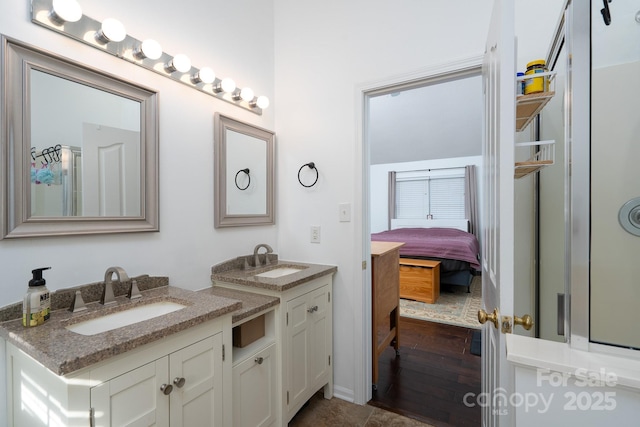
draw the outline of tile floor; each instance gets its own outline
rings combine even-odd
[[[368,405],[356,405],[335,397],[329,400],[325,399],[320,391],[311,398],[307,406],[302,408],[289,424],[289,427],[391,427],[430,427],[430,425],[387,411]]]

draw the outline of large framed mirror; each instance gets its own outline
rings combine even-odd
[[[275,136],[274,132],[242,122],[226,116],[216,113],[214,117],[214,154],[215,160],[214,211],[214,224],[216,228],[223,227],[275,224],[274,199],[274,164]]]
[[[158,141],[157,92],[148,89],[3,36],[2,41],[2,127],[0,161],[1,238],[10,238],[127,232],[158,231]]]

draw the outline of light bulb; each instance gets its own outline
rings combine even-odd
[[[236,86],[235,82],[230,78],[224,78],[221,82],[221,88],[224,92],[231,93],[235,90]]]
[[[55,23],[61,25],[67,22],[77,22],[82,16],[82,10],[79,4],[74,0],[53,0],[52,5],[52,9],[48,17]]]
[[[166,70],[169,72],[178,71],[183,73],[188,72],[191,68],[191,61],[186,55],[182,54],[178,54],[173,57],[166,65]]]
[[[139,59],[148,58],[154,60],[159,59],[162,55],[162,48],[160,44],[154,40],[150,39],[147,39],[142,42],[134,52],[134,56]]]
[[[97,41],[103,44],[106,44],[110,42],[119,42],[125,39],[126,35],[126,31],[124,25],[119,21],[113,18],[106,18],[102,23],[101,29],[96,33],[95,37]]]
[[[192,77],[192,82],[195,83],[204,82],[202,83],[209,84],[215,82],[215,73],[211,68],[207,67],[203,67],[196,73]]]
[[[264,96],[259,96],[256,101],[256,105],[260,108],[262,109],[266,109],[270,104],[268,97]]]
[[[242,89],[240,93],[240,98],[248,102],[250,102],[254,97],[254,93],[252,89],[247,87],[246,87]]]

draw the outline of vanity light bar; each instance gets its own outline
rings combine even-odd
[[[216,77],[212,70],[207,67],[200,69],[193,67],[187,57],[181,54],[174,57],[161,51],[158,54],[159,44],[151,45],[157,51],[153,54],[147,54],[148,46],[142,47],[143,42],[126,33],[121,41],[110,40],[108,36],[104,35],[103,24],[83,14],[76,21],[65,21],[63,14],[53,13],[54,3],[62,0],[32,0],[31,8],[32,22],[120,58],[207,94],[255,113],[261,115],[264,108],[269,105],[268,98],[261,96],[249,98],[240,96],[232,79],[228,78],[221,79]],[[252,90],[244,87],[243,91],[253,95]],[[66,0],[61,3],[71,2],[77,3],[73,0]],[[75,18],[82,11],[77,11]],[[208,77],[213,75],[213,80]]]

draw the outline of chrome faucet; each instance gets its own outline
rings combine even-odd
[[[125,281],[129,281],[129,277],[123,268],[119,267],[109,267],[106,271],[104,281],[105,284],[100,302],[101,304],[106,305],[110,304],[115,303],[115,299],[113,289],[112,277],[115,272],[118,281],[121,282]]]
[[[259,253],[258,253],[260,248],[264,248],[266,249],[265,256],[265,260],[264,265],[269,265],[268,254],[273,253],[273,249],[267,244],[261,243],[263,244],[258,244],[254,249],[253,255],[254,257],[254,267],[257,267],[261,265],[259,257]]]

